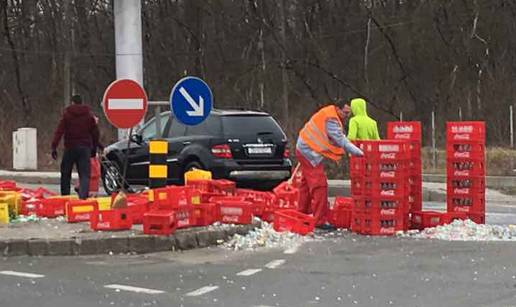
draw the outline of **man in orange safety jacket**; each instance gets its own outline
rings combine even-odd
[[[329,105],[322,108],[312,116],[300,131],[296,147],[296,156],[299,162],[302,176],[299,188],[300,189],[299,210],[305,214],[313,213],[317,226],[323,226],[325,219],[328,206],[328,185],[322,162],[325,157],[337,162],[344,156],[346,152],[356,156],[362,156],[363,152],[357,147],[348,141],[343,131],[343,125],[349,113],[349,108],[345,104],[341,107],[334,105]]]

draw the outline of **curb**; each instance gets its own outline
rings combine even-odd
[[[246,234],[253,229],[261,227],[259,223],[255,223],[250,225],[237,225],[228,229],[224,229],[210,230],[202,228],[179,230],[174,235],[168,236],[162,236],[140,235],[120,237],[109,237],[97,239],[89,239],[74,238],[57,240],[37,239],[21,240],[17,239],[7,240],[0,240],[0,255],[5,257],[22,256],[67,256],[90,255],[133,253],[141,254],[166,251],[184,250],[207,247],[220,244],[221,240],[226,241],[235,234]]]

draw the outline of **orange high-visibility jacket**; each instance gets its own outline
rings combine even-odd
[[[314,151],[329,159],[336,161],[340,160],[345,153],[344,149],[338,146],[335,146],[330,140],[326,130],[326,121],[331,118],[336,119],[340,126],[340,128],[343,128],[342,124],[337,112],[335,105],[329,105],[321,109],[311,117],[311,118],[300,131],[299,136],[305,144],[306,144]]]

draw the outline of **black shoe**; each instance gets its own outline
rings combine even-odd
[[[335,229],[337,228],[332,225],[328,224],[324,224],[322,225],[316,226],[317,229],[327,231],[332,231],[337,230]]]

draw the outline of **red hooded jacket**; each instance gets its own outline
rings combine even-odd
[[[94,116],[90,109],[87,105],[79,104],[74,104],[65,108],[57,128],[54,134],[54,137],[52,143],[52,150],[56,150],[61,138],[64,133],[64,143],[65,149],[82,146],[83,147],[88,147],[92,149],[99,143],[99,132],[98,127],[95,121]]]

